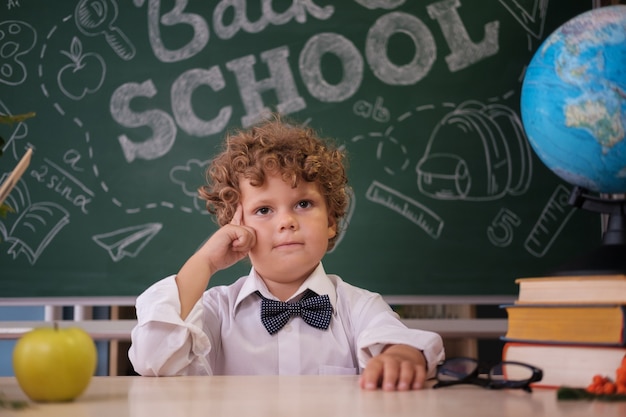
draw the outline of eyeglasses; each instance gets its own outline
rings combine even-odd
[[[484,374],[479,374],[480,364],[476,359],[464,357],[458,357],[447,359],[438,365],[436,377],[438,382],[432,388],[438,388],[461,384],[473,384],[492,389],[519,388],[531,393],[532,391],[530,384],[541,380],[543,376],[542,370],[533,366],[524,363],[516,362],[501,362],[492,366]]]

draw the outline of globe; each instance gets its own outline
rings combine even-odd
[[[593,9],[572,18],[547,37],[533,56],[524,76],[521,93],[521,115],[524,128],[531,146],[541,161],[559,177],[568,183],[594,192],[610,194],[626,192],[626,5],[618,5]]]

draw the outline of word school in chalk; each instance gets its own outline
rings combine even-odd
[[[192,96],[199,87],[218,92],[226,87],[223,70],[218,64],[208,68],[192,68],[179,75],[172,84],[170,91],[172,115],[163,109],[155,108],[139,112],[131,109],[131,102],[138,98],[152,98],[159,92],[152,79],[124,83],[115,89],[110,100],[110,114],[121,127],[132,129],[150,127],[152,135],[145,140],[133,139],[131,131],[117,136],[127,162],[137,159],[154,160],[166,155],[175,142],[178,127],[191,136],[201,137],[222,132],[232,118],[233,106],[223,105],[213,119],[206,120],[198,117],[192,106]],[[365,60],[372,73],[383,83],[396,86],[413,85],[428,75],[437,56],[437,46],[431,32],[421,19],[408,13],[395,11],[382,15],[371,26],[364,41]],[[338,33],[326,32],[313,34],[298,54],[298,66],[300,79],[312,97],[322,102],[342,102],[351,98],[360,88],[365,68],[363,56],[353,42]],[[278,101],[276,111],[287,114],[303,110],[308,105],[297,89],[289,60],[293,52],[285,45],[258,53],[258,57],[267,67],[269,77],[259,80],[255,78],[254,67],[257,63],[257,57],[251,54],[226,62],[225,67],[235,75],[241,102],[245,113],[240,124],[247,128],[269,112],[260,94],[274,90]],[[148,27],[151,49],[160,62],[179,62],[202,52],[209,43],[209,25],[201,15],[184,12],[186,2],[161,16],[159,0],[152,0],[148,9]],[[483,40],[475,43],[471,40],[457,9],[462,6],[460,0],[443,0],[426,6],[429,16],[438,23],[450,52],[445,58],[449,71],[459,71],[499,52],[498,37],[499,21],[485,23]],[[213,12],[213,31],[219,39],[230,39],[240,31],[259,34],[270,25],[282,25],[294,20],[302,24],[306,23],[307,13],[319,20],[331,19],[335,11],[333,6],[318,7],[310,0],[295,0],[290,8],[280,14],[274,13],[270,7],[263,7],[263,15],[255,22],[248,21],[246,15],[246,2],[232,0],[219,2]],[[391,36],[400,33],[407,35],[415,45],[415,55],[406,65],[398,66],[389,60],[386,47]],[[190,25],[194,35],[188,43],[176,50],[167,50],[158,25],[165,20],[171,25]],[[341,64],[344,75],[339,83],[331,84],[324,79],[321,68],[323,54],[333,54]],[[223,22],[224,15],[230,8],[235,16],[227,26]],[[354,0],[366,7],[369,0]],[[140,7],[144,1],[136,0],[135,4]]]

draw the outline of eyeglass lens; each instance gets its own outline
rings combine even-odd
[[[456,381],[464,379],[475,372],[478,366],[478,362],[469,358],[453,358],[445,361],[438,369],[437,378],[440,381]]]
[[[489,372],[489,379],[496,384],[503,384],[509,382],[525,383],[533,377],[533,369],[523,364],[509,363],[503,362],[505,363],[500,363],[492,367]]]
[[[534,376],[534,369],[527,365],[521,363],[509,362],[502,362],[492,366],[488,371],[488,378],[492,387],[497,386],[501,387],[506,386],[512,387],[517,386],[521,386],[530,382]],[[479,366],[478,361],[473,358],[450,358],[438,367],[437,380],[444,383],[451,382],[462,381],[466,379],[480,379],[478,370]]]

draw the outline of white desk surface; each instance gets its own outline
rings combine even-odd
[[[32,417],[41,416],[77,417],[81,416],[150,417],[194,416],[211,417],[284,417],[300,416],[323,417],[401,417],[405,416],[444,417],[544,417],[588,417],[593,416],[614,417],[626,415],[626,402],[570,401],[557,401],[555,390],[537,389],[530,393],[519,390],[490,390],[473,386],[463,386],[403,392],[363,391],[358,387],[358,376],[205,376],[157,378],[135,377],[94,377],[85,393],[71,403],[30,403],[29,407],[18,411],[0,410],[0,414],[7,417]],[[26,400],[14,377],[1,377],[0,390],[6,398],[13,400]]]

